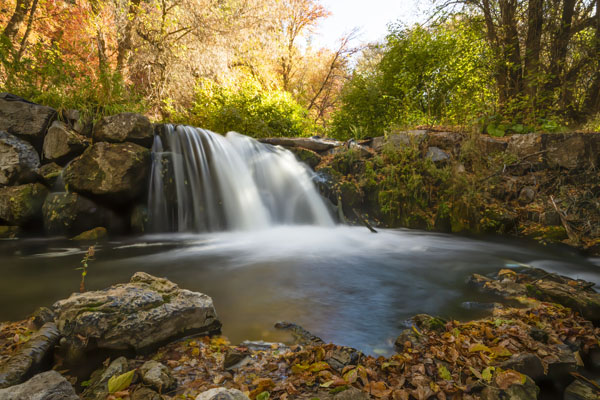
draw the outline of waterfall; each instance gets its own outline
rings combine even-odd
[[[155,232],[193,232],[260,229],[275,225],[304,224],[331,226],[335,223],[312,181],[312,172],[303,164],[298,162],[292,153],[282,148],[264,144],[233,131],[224,136],[203,129],[179,125],[166,125],[163,136],[156,135],[152,151],[152,164],[148,203],[149,230]]]

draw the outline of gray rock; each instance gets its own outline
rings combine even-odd
[[[147,188],[150,165],[150,150],[132,143],[113,144],[104,142],[100,142],[88,147],[82,155],[72,161],[65,170],[63,174],[65,184],[70,190],[117,205],[126,204],[139,197]]]
[[[51,360],[54,347],[58,342],[60,335],[55,324],[50,321],[42,326],[18,352],[10,358],[7,362],[0,366],[0,388],[4,388],[22,383],[23,382],[49,365]]]
[[[32,322],[37,329],[39,329],[45,324],[50,322],[54,323],[55,314],[49,308],[45,307],[40,307],[32,314],[31,319],[32,317]]]
[[[0,186],[24,183],[30,183],[34,181],[37,175],[35,171],[40,165],[39,155],[31,144],[14,136],[4,131],[0,131]]]
[[[341,145],[341,142],[335,140],[318,138],[263,138],[258,140],[263,143],[282,146],[287,148],[296,147],[307,149],[318,153],[326,151]]]
[[[32,183],[23,185],[0,188],[0,220],[12,225],[22,226],[36,219],[41,217],[41,213],[42,205],[48,193],[48,189],[40,183]]]
[[[45,185],[50,188],[54,187],[62,172],[63,169],[64,168],[55,163],[49,163],[40,167],[37,172],[40,177]]]
[[[44,230],[51,235],[56,235],[73,236],[100,226],[105,227],[112,232],[118,232],[122,230],[122,225],[120,219],[115,213],[108,209],[98,205],[93,201],[77,193],[58,192],[49,194],[44,202],[42,209]]]
[[[139,271],[131,278],[130,283],[115,285],[103,290],[72,294],[68,299],[58,301],[52,307],[56,315],[56,323],[60,331],[66,338],[66,350],[75,356],[94,349],[123,351],[132,350],[139,352],[154,348],[166,342],[191,334],[208,334],[218,331],[221,325],[217,317],[212,300],[209,296],[183,289],[164,278],[158,278]]]
[[[43,148],[43,159],[62,164],[64,164],[76,156],[80,155],[90,144],[89,140],[75,131],[69,128],[64,122],[58,121],[54,121],[50,127],[44,139]]]
[[[36,149],[40,150],[43,142],[44,136],[48,127],[56,117],[56,111],[51,108],[24,101],[14,96],[6,96],[0,96],[0,130],[2,130],[26,140],[33,145]]]
[[[519,194],[518,200],[521,205],[524,205],[529,204],[534,201],[534,200],[536,196],[536,191],[534,187],[528,186],[522,189]]]
[[[480,147],[484,154],[492,154],[502,152],[506,150],[508,146],[508,142],[504,140],[487,136],[480,136],[478,139]]]
[[[137,387],[131,396],[131,400],[162,400],[163,398],[160,394],[149,388],[145,387]]]
[[[544,368],[540,358],[534,354],[525,353],[514,355],[500,365],[504,369],[511,369],[530,376],[535,381],[537,381],[545,376]]]
[[[404,147],[412,144],[420,146],[428,137],[428,134],[426,130],[411,130],[409,131],[401,131],[392,133],[386,136],[377,137],[372,139],[371,146],[375,151],[380,152],[387,143],[395,147]]]
[[[527,376],[524,384],[514,384],[504,390],[491,386],[487,386],[482,390],[480,399],[484,400],[501,400],[505,399],[518,400],[536,400],[540,391],[531,378]]]
[[[0,389],[0,400],[80,400],[70,383],[56,371],[52,370],[36,375],[24,383],[4,389]]]
[[[427,159],[429,159],[435,163],[442,163],[446,162],[450,160],[450,155],[439,148],[437,147],[429,147],[426,156]]]
[[[575,379],[566,389],[564,393],[563,400],[600,400],[600,391],[593,387],[578,379]]]
[[[148,118],[142,115],[133,113],[123,113],[115,115],[103,117],[94,127],[93,132],[93,139],[97,142],[103,141],[115,143],[132,142],[147,147],[151,147],[154,139],[154,130]]]
[[[335,400],[367,400],[370,398],[368,394],[354,387],[351,387],[347,389],[334,395],[333,398]]]
[[[552,168],[578,169],[582,168],[597,167],[597,154],[591,141],[598,136],[597,134],[573,133],[567,133],[565,134],[550,134],[544,135],[547,152],[545,156],[547,165]]]
[[[88,400],[105,400],[108,394],[108,382],[111,377],[122,375],[130,370],[127,359],[124,357],[118,357],[109,364],[108,367],[99,369],[93,372],[90,378],[90,385],[82,392],[82,398]]]
[[[147,385],[161,393],[165,392],[174,388],[177,383],[167,367],[159,362],[151,360],[144,363],[139,370],[142,381]]]
[[[240,391],[236,389],[215,388],[204,392],[198,395],[195,400],[249,400],[249,398]]]
[[[541,152],[545,149],[542,138],[542,135],[535,133],[530,133],[522,135],[513,135],[510,139],[506,151],[511,154],[512,154],[518,158],[523,158],[527,157],[526,160],[534,164],[541,163],[543,158]]]

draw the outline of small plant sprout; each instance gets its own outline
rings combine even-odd
[[[95,249],[95,245],[91,245],[86,252],[84,256],[81,261],[81,266],[75,269],[83,271],[81,273],[80,291],[81,293],[85,292],[85,279],[87,275],[88,263],[90,261],[94,259]]]

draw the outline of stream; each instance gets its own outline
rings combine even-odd
[[[523,240],[493,237],[478,239],[408,230],[381,230],[376,235],[361,227],[280,226],[254,231],[196,234],[164,234],[129,238],[96,244],[96,258],[89,263],[86,290],[97,290],[119,282],[127,282],[134,272],[141,271],[170,279],[181,287],[211,295],[223,326],[223,332],[234,344],[246,340],[289,341],[289,334],[274,329],[273,324],[281,319],[297,323],[324,340],[354,347],[370,354],[390,354],[394,340],[412,315],[422,312],[462,320],[486,316],[485,304],[496,300],[470,289],[464,282],[473,273],[490,274],[501,268],[511,268],[528,265],[600,284],[600,259],[586,259],[565,247],[546,247]],[[76,241],[46,239],[0,240],[0,321],[22,319],[41,306],[49,306],[56,300],[67,297],[79,288],[80,272],[76,269],[87,248]]]

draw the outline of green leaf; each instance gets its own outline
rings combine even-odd
[[[487,132],[490,136],[497,137],[503,137],[505,134],[505,126],[501,124],[496,125],[494,124],[489,124],[487,127]]]
[[[108,382],[108,389],[109,393],[113,393],[121,391],[129,387],[132,381],[134,376],[135,370],[130,371],[125,373],[117,376],[116,375],[111,377]]]
[[[482,379],[489,383],[491,382],[492,378],[492,372],[494,371],[494,367],[488,367],[484,369],[481,374]]]
[[[450,373],[446,367],[442,365],[439,365],[438,368],[438,375],[443,379],[448,381],[452,379],[452,377]]]
[[[263,391],[263,392],[259,394],[256,396],[256,400],[268,400],[270,397],[270,393],[266,391]]]

